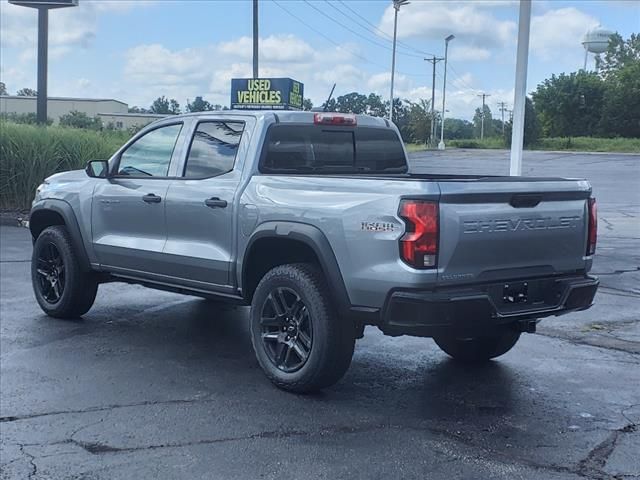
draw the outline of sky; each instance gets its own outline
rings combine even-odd
[[[115,99],[146,108],[160,95],[176,99],[184,107],[186,101],[200,95],[213,104],[230,105],[230,79],[252,76],[252,2],[248,0],[137,0],[80,0],[78,7],[50,11],[49,54],[49,95]],[[291,77],[305,84],[304,96],[319,106],[325,99],[336,82],[335,96],[355,91],[389,96],[393,23],[391,0],[260,0],[260,77]],[[487,103],[495,113],[498,102],[513,104],[518,13],[518,0],[429,1],[415,0],[400,9],[398,17],[398,52],[396,62],[395,96],[413,101],[431,98],[432,66],[424,57],[444,54],[444,38],[451,33],[457,37],[450,43],[446,93],[448,116],[470,119],[481,102],[480,93],[488,93]],[[529,92],[552,74],[575,71],[582,67],[585,53],[580,43],[585,32],[599,24],[626,37],[640,32],[640,0],[535,0],[533,4],[527,88]],[[15,6],[0,0],[0,79],[12,94],[22,87],[36,88],[37,14],[34,9]],[[444,65],[439,62],[436,80],[436,105],[441,103]]]

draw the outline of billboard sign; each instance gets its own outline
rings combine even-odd
[[[36,8],[54,8],[69,7],[78,6],[79,0],[9,0],[9,3],[21,6]]]
[[[303,84],[290,78],[264,78],[252,79],[232,79],[231,84],[231,109],[259,110],[302,110],[303,100]]]

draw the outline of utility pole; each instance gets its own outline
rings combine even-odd
[[[445,38],[445,46],[444,67],[443,90],[442,112],[441,121],[441,128],[440,141],[438,145],[438,150],[445,150],[444,135],[445,106],[446,92],[447,63],[448,53],[448,45],[451,40],[455,39],[455,36],[452,34]]]
[[[258,59],[259,55],[258,51],[259,43],[258,17],[258,0],[253,0],[253,78],[259,78],[259,66]]]
[[[499,110],[501,111],[502,131],[503,136],[504,138],[505,131],[505,127],[504,114],[506,110],[507,112],[506,104],[507,106],[506,102],[498,102]]]
[[[484,137],[484,128],[485,108],[485,98],[491,96],[491,95],[483,93],[478,95],[478,97],[482,97],[482,103],[481,124],[481,141]]]
[[[435,55],[430,58],[425,58],[424,60],[432,63],[433,71],[432,80],[432,86],[431,109],[431,120],[430,139],[430,143],[432,147],[435,145],[435,135],[436,131],[435,122],[435,111],[434,107],[435,99],[435,90],[436,70],[436,66],[437,62],[444,60],[444,57],[436,57]]]

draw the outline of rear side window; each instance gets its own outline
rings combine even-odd
[[[183,177],[192,178],[203,178],[216,176],[232,171],[240,141],[244,128],[244,122],[215,121],[199,122],[191,143]]]
[[[272,126],[269,130],[261,167],[261,171],[268,173],[403,173],[407,171],[407,165],[401,141],[395,132],[389,129],[368,127],[335,127],[311,125],[287,125],[281,124]]]

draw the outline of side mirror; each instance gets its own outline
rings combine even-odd
[[[88,162],[85,171],[89,177],[96,178],[108,178],[109,167],[108,162],[103,160],[93,160]]]

